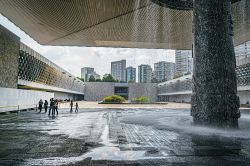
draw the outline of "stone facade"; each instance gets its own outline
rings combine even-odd
[[[147,96],[151,98],[149,99],[153,102],[156,102],[157,100],[157,84],[155,83],[144,83],[140,84],[136,83],[131,83],[133,84],[129,84],[129,95],[128,97],[130,101],[133,98],[140,96]]]
[[[85,100],[90,101],[101,101],[105,96],[109,96],[114,94],[115,92],[114,93],[116,83],[112,83],[96,82],[86,82],[85,85]],[[140,84],[136,83],[130,83],[125,85],[128,86],[128,100],[130,100],[135,97],[142,96],[149,96],[152,102],[158,101],[157,100],[157,84],[149,83]]]
[[[69,92],[77,94],[81,93],[82,95],[84,91],[84,82],[83,82],[52,62],[31,48],[26,45],[22,43],[20,45],[19,63],[18,80],[18,85],[28,86],[34,88],[47,89],[45,88],[49,86],[48,90],[55,91],[59,91],[68,93]],[[57,89],[59,88],[60,90]]]
[[[105,96],[109,96],[114,94],[114,87],[115,83],[111,83],[89,82],[85,82],[85,100],[88,101],[101,101]]]
[[[19,56],[20,40],[16,35],[9,31],[7,29],[0,25],[0,72],[0,87],[11,88],[17,88],[18,76],[18,60]]]

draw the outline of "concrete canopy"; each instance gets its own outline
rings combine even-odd
[[[192,45],[192,10],[177,10],[163,7],[154,3],[150,0],[0,0],[0,12],[28,34],[35,40],[44,45],[84,46],[92,46],[143,48],[185,49],[191,49]],[[234,44],[238,45],[246,41],[250,40],[250,0],[242,0],[233,4],[234,38]]]

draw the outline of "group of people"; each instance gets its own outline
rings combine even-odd
[[[49,113],[48,115],[50,116],[50,114],[55,115],[55,112],[58,116],[58,104],[59,104],[58,100],[54,100],[54,98],[51,98],[50,101],[50,103],[47,102],[49,101],[45,100],[43,104],[42,98],[39,102],[39,105],[38,110],[39,108],[39,113],[41,113],[43,106],[44,104],[45,113],[47,113],[48,107],[49,104]]]
[[[70,112],[73,112],[73,105],[74,105],[72,100],[71,99],[70,106]],[[75,112],[78,112],[78,103],[76,101],[75,108]]]
[[[54,100],[53,98],[50,99],[50,103],[47,102],[49,101],[45,100],[44,103],[42,99],[41,98],[38,104],[38,106],[39,112],[40,114],[44,105],[45,113],[47,113],[48,107],[49,104],[49,110],[48,116],[49,114],[49,117],[52,112],[52,116],[55,115],[55,112],[58,116],[58,104],[59,104],[58,100]],[[71,99],[70,106],[70,112],[73,112],[73,107],[74,105],[72,100]],[[78,112],[78,104],[76,101],[75,108],[75,112]]]

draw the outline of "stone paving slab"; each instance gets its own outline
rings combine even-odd
[[[214,166],[225,165],[225,166],[250,165],[250,138],[245,135],[242,138],[232,131],[236,137],[230,137],[222,134],[218,134],[219,130],[215,130],[213,134],[200,134],[206,130],[211,131],[206,128],[194,128],[196,130],[186,131],[189,120],[189,114],[186,110],[156,109],[134,109],[129,108],[121,109],[108,109],[82,109],[77,113],[70,113],[68,109],[61,109],[59,116],[52,118],[43,113],[42,114],[32,111],[24,112],[17,114],[0,115],[0,165],[60,165],[113,166],[155,166],[175,165],[179,166],[208,165]],[[249,114],[243,114],[243,122],[248,121]],[[244,129],[241,133],[249,132],[246,122]],[[177,126],[172,126],[173,119],[177,119]],[[185,130],[180,129],[181,125]],[[193,126],[188,127],[193,128]]]

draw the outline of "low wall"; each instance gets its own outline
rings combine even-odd
[[[29,90],[16,89],[8,88],[0,88],[0,112],[12,111],[16,110],[20,109],[19,110],[31,108],[34,108],[39,101],[40,99],[49,101],[50,98],[54,98],[54,93],[45,92]]]

